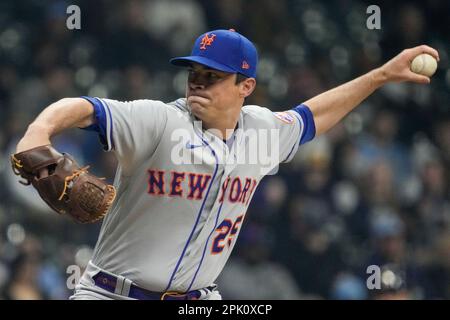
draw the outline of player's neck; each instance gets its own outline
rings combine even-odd
[[[234,119],[219,119],[216,121],[212,121],[210,122],[206,121],[202,121],[202,126],[204,130],[208,130],[213,134],[219,137],[220,139],[227,140],[231,137],[238,124],[238,118]]]

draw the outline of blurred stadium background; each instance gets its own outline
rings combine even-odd
[[[92,253],[100,225],[78,225],[50,211],[31,188],[21,187],[12,174],[8,158],[27,126],[45,106],[61,98],[88,95],[124,100],[147,98],[170,101],[184,94],[185,73],[167,64],[170,57],[187,53],[196,36],[207,30],[219,28],[233,28],[255,41],[260,55],[257,90],[247,102],[270,107],[274,111],[288,109],[313,96],[374,68],[406,48],[426,43],[439,50],[442,62],[430,85],[392,84],[380,89],[329,133],[302,147],[291,164],[281,166],[279,174],[265,178],[256,193],[235,250],[218,281],[223,297],[229,299],[450,299],[450,71],[449,67],[450,33],[450,2],[446,0],[377,2],[381,9],[381,30],[367,30],[366,25],[368,1],[250,0],[208,1],[204,0],[70,1],[0,1],[0,143],[2,155],[0,167],[0,299],[66,299],[71,293],[66,284],[68,265],[84,266]],[[112,181],[116,164],[112,156],[103,152],[95,134],[77,130],[56,137],[54,143],[59,149],[71,153],[83,164],[92,164],[95,173]],[[367,290],[368,265],[379,265],[382,269],[381,290]],[[72,3],[81,8],[81,30],[68,30],[66,9]]]

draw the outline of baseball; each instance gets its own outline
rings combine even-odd
[[[436,59],[432,56],[428,54],[424,53],[419,55],[414,58],[411,64],[411,71],[418,74],[424,75],[430,77],[434,74],[437,68],[437,63]]]

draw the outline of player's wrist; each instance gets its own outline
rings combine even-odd
[[[25,134],[18,144],[16,149],[16,153],[31,149],[35,147],[50,144],[50,139],[51,135],[48,128],[46,128],[41,125],[33,123],[28,128]]]
[[[369,73],[369,75],[371,79],[372,84],[375,88],[376,89],[380,87],[389,82],[389,76],[385,69],[382,67],[380,67],[373,70]]]

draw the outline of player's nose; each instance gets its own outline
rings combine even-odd
[[[190,90],[201,90],[205,89],[206,86],[205,85],[201,83],[196,81],[197,82],[193,82],[191,80],[188,84]]]

